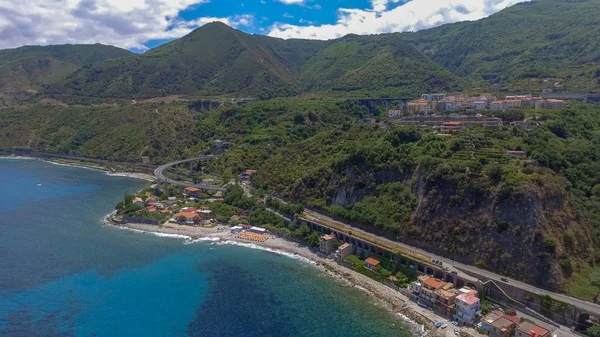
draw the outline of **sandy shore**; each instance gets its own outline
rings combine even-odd
[[[345,267],[330,259],[324,258],[312,251],[306,246],[279,238],[271,238],[265,242],[252,242],[236,238],[230,234],[229,229],[221,230],[217,227],[211,228],[205,228],[177,225],[168,222],[161,226],[142,224],[133,224],[119,225],[118,227],[156,235],[170,236],[185,239],[190,243],[200,241],[213,241],[219,244],[232,244],[263,249],[302,258],[313,263],[327,272],[333,277],[339,280],[344,286],[360,288],[379,305],[410,322],[417,333],[423,336],[453,336],[453,326],[446,320],[427,310],[420,307],[398,291],[390,288],[383,284]],[[439,321],[448,323],[448,328],[444,330],[436,329],[434,324]],[[474,330],[462,328],[461,335],[467,333],[473,335]]]

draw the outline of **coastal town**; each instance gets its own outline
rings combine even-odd
[[[519,127],[529,131],[534,130],[542,121],[534,117],[548,110],[557,110],[566,108],[568,104],[566,100],[552,99],[545,99],[531,94],[519,95],[508,95],[501,99],[491,94],[486,93],[474,95],[460,93],[449,95],[442,93],[428,93],[422,95],[420,99],[400,103],[395,107],[386,111],[385,118],[379,121],[374,117],[366,117],[359,121],[360,124],[373,125],[385,123],[390,126],[413,126],[426,129],[430,128],[437,131],[442,135],[451,135],[469,127],[477,126],[490,130],[498,130],[504,126]],[[522,111],[524,116],[528,115],[531,117],[506,123],[498,115],[508,111]]]
[[[543,322],[536,322],[528,316],[522,317],[517,316],[515,310],[502,303],[493,302],[474,287],[456,285],[458,279],[453,283],[439,278],[431,271],[418,269],[415,264],[405,261],[401,254],[391,256],[378,254],[370,249],[339,240],[338,236],[331,234],[321,234],[315,243],[299,242],[313,247],[308,256],[343,269],[350,270],[367,277],[373,282],[391,290],[403,299],[401,309],[412,314],[412,318],[424,318],[421,322],[428,325],[436,335],[486,336],[497,337],[549,337],[557,327]],[[117,212],[109,220],[116,225],[128,228],[163,231],[167,233],[196,233],[192,240],[205,236],[221,240],[231,240],[273,247],[286,246],[280,234],[275,229],[258,226],[244,213],[223,212],[226,194],[220,191],[209,193],[195,187],[169,189],[166,193],[158,191],[156,184],[126,198],[117,205]],[[255,170],[246,170],[226,185],[248,187]],[[255,199],[258,205],[272,205],[276,203],[271,197]],[[412,309],[407,307],[411,301],[414,305]],[[280,214],[272,209],[273,214]],[[437,264],[442,262],[430,261]]]

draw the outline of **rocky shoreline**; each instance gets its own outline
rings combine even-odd
[[[419,336],[453,336],[452,329],[440,330],[435,328],[435,322],[446,320],[427,310],[420,307],[398,291],[343,266],[328,258],[324,258],[304,245],[274,237],[264,242],[251,242],[236,238],[227,231],[216,228],[206,228],[186,226],[169,223],[160,226],[144,224],[115,224],[109,215],[106,220],[106,224],[128,230],[154,235],[185,239],[187,244],[202,241],[212,241],[218,244],[231,244],[266,250],[307,261],[322,269],[340,282],[346,287],[354,287],[362,290],[379,305],[400,318],[407,320]]]

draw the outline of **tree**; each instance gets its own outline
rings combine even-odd
[[[313,232],[305,238],[308,245],[314,247],[319,246],[319,242],[320,238],[317,232]]]
[[[588,327],[587,331],[586,329],[586,334],[592,337],[600,337],[600,324],[593,324],[592,326]]]
[[[381,268],[379,272],[379,273],[383,279],[385,279],[389,278],[392,274],[390,271],[384,268]]]
[[[401,272],[397,272],[395,275],[398,281],[397,280],[397,285],[402,286],[406,285],[409,281],[408,276],[404,274]]]

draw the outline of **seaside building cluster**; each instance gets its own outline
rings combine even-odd
[[[534,130],[541,122],[536,120],[526,119],[505,124],[499,116],[506,111],[526,109],[543,110],[565,109],[568,105],[565,100],[551,99],[544,99],[538,96],[529,95],[519,95],[505,96],[504,99],[499,99],[495,96],[485,93],[474,96],[463,94],[447,95],[443,93],[429,93],[422,95],[420,99],[408,102],[403,102],[396,107],[386,111],[387,123],[391,125],[404,126],[415,126],[423,128],[432,128],[444,135],[450,135],[458,132],[463,129],[477,126],[490,130],[499,130],[506,126],[515,127],[520,127],[528,131]],[[367,125],[376,125],[378,120],[370,116],[360,120],[358,124]]]

